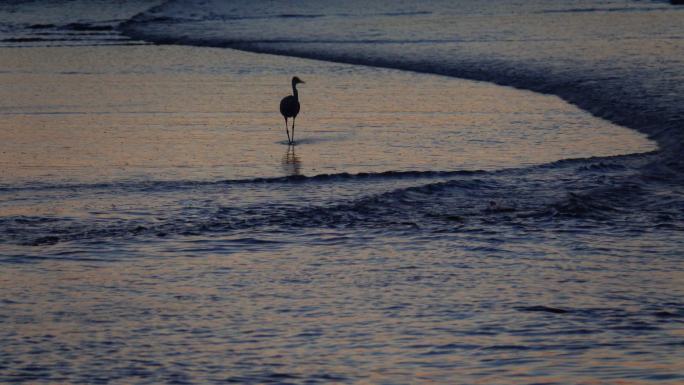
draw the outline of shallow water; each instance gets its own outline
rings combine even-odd
[[[172,0],[136,16],[121,26],[126,35],[160,43],[224,47],[415,71],[488,81],[557,95],[599,116],[657,137],[661,142],[680,150],[683,111],[677,97],[683,93],[684,44],[683,33],[684,8],[664,1],[607,1],[599,3],[590,0],[544,1],[492,1],[485,3],[475,0],[412,2],[377,1],[370,4],[364,1],[299,1],[291,5],[246,1],[214,1]]]
[[[412,238],[383,236],[383,245],[356,233],[318,230],[324,248],[305,242],[252,245],[248,253],[239,243],[203,237],[176,242],[112,245],[121,259],[111,262],[46,260],[39,264],[9,265],[12,278],[5,276],[0,283],[5,297],[3,322],[14,326],[3,336],[4,379],[31,382],[92,382],[379,383],[453,382],[462,383],[582,383],[619,380],[631,384],[681,382],[681,314],[682,275],[678,252],[644,242],[626,242],[608,254],[595,249],[570,254],[560,241],[541,235],[524,235],[526,243],[495,241],[496,236],[481,234]],[[655,247],[670,258],[625,258],[623,254]],[[103,252],[103,245],[80,254],[85,258]],[[540,304],[564,310],[560,313],[534,307]],[[528,246],[532,237],[538,241],[536,248]]]
[[[0,60],[2,84],[10,84],[0,93],[2,121],[0,125],[0,165],[7,170],[0,178],[0,184],[14,186],[18,183],[92,183],[122,180],[206,180],[364,172],[496,169],[546,163],[560,159],[648,152],[656,147],[643,136],[594,117],[556,98],[484,83],[381,69],[245,53],[231,50],[185,47],[100,47],[15,48]],[[302,110],[295,130],[297,146],[288,149],[283,119],[277,111],[278,100],[291,92],[289,77],[294,72],[308,82],[300,87]]]
[[[684,190],[667,125],[656,135],[660,148],[641,134],[594,117],[552,96],[441,76],[198,47],[154,46],[125,38],[112,29],[82,36],[95,26],[115,26],[141,10],[143,3],[123,2],[116,12],[103,6],[79,15],[85,25],[72,42],[61,39],[70,18],[57,1],[48,13],[20,3],[0,5],[0,32],[4,33],[0,57],[0,377],[0,383],[313,383],[678,384],[684,380],[684,275],[680,251],[684,245]],[[292,73],[304,78],[295,150],[287,146],[276,102],[288,92]],[[598,13],[632,14],[637,18],[664,10],[663,4],[601,5]],[[407,2],[401,6],[401,20],[434,26],[433,16]],[[204,28],[220,18],[225,9],[209,2],[194,12]],[[374,17],[387,18],[381,4],[374,14],[339,16],[366,25]],[[674,82],[643,114],[676,108],[657,105],[678,87]],[[491,8],[493,16],[515,11],[534,19],[529,8]],[[553,11],[584,8],[580,1],[555,4]],[[173,1],[160,10],[175,15],[186,3]],[[596,19],[597,10],[572,11],[574,22],[583,14]],[[202,19],[208,6],[215,11],[209,23]],[[611,117],[623,116],[603,104]],[[236,2],[238,12],[252,9]],[[183,24],[170,32],[189,31]],[[520,72],[533,67],[521,61]],[[179,20],[166,19],[164,29]]]

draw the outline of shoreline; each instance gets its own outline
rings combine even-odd
[[[269,43],[229,41],[212,41],[181,38],[160,37],[135,30],[135,17],[129,21],[121,24],[118,30],[128,37],[159,45],[176,45],[233,49],[247,52],[299,58],[334,63],[383,68],[483,82],[559,97],[564,101],[596,117],[628,129],[644,134],[656,143],[663,160],[668,166],[684,173],[684,162],[678,154],[684,153],[684,132],[681,119],[676,112],[662,116],[654,116],[654,113],[636,111],[626,102],[623,107],[601,97],[603,89],[581,86],[588,83],[600,83],[600,80],[580,79],[552,79],[542,75],[543,70],[520,73],[518,67],[498,61],[470,63],[459,68],[431,66],[421,62],[406,62],[367,56],[360,58],[346,53],[333,54],[322,51],[315,53],[305,49],[301,50],[291,47],[278,47],[278,43]],[[516,72],[516,76],[508,76],[508,72]],[[305,45],[312,46],[317,43],[305,43]],[[360,56],[368,52],[361,51]],[[501,66],[496,70],[492,68],[496,66]],[[477,65],[484,69],[476,69]]]
[[[143,30],[171,38],[164,45],[117,37],[140,46],[68,45],[58,40],[69,26],[109,30],[160,1],[49,0],[0,7],[9,34],[58,37],[43,44],[0,52],[0,231],[0,383],[290,383],[294,384],[535,383],[592,383],[667,384],[684,381],[684,186],[679,147],[682,105],[668,104],[683,84],[662,82],[662,78],[683,79],[684,50],[668,52],[681,44],[658,29],[624,21],[664,21],[666,34],[683,30],[672,21],[684,13],[651,12],[644,18],[641,3],[595,4],[591,0],[507,2],[330,2],[324,17],[308,14],[319,2],[280,3],[166,0]],[[278,102],[291,92],[294,74],[302,78],[296,148],[287,144]],[[241,30],[251,38],[306,36],[351,38],[344,44],[251,43],[220,40]],[[350,40],[379,37],[376,26],[407,45],[348,44]],[[488,41],[437,45],[432,38],[472,38],[475,34]],[[665,61],[641,56],[661,44]],[[367,26],[345,36],[340,24]],[[484,21],[498,33],[481,36]],[[574,55],[586,48],[589,56],[574,61]],[[599,80],[613,64],[617,73]],[[624,56],[625,64],[606,61]],[[612,14],[607,20],[594,6]]]
[[[308,177],[337,179],[352,175],[396,173],[418,177],[456,175],[468,171],[522,168],[561,160],[619,156],[654,151],[656,144],[635,132],[594,117],[554,97],[486,83],[416,73],[304,60],[232,50],[178,45],[165,47],[154,44],[136,47],[27,48],[4,63],[9,72],[3,77],[7,83],[23,82],[25,91],[2,97],[15,100],[16,107],[7,106],[3,139],[20,147],[5,150],[6,154],[16,151],[21,155],[0,157],[0,162],[14,168],[2,179],[8,182],[21,173],[28,184],[103,182],[145,175],[157,180],[260,180],[268,176],[275,181],[293,171],[273,156],[286,150],[281,140],[282,119],[270,102],[278,100],[287,89],[282,68],[307,75],[312,85],[303,91],[305,122],[296,169]],[[84,143],[111,143],[96,151]],[[358,156],[346,160],[348,148],[354,148]],[[30,135],[51,139],[34,142]],[[57,121],[49,117],[55,113],[65,117]],[[63,95],[69,95],[69,104],[63,105]],[[255,66],[263,70],[253,73],[248,70]],[[99,114],[96,120],[87,117],[89,113]],[[33,183],[26,178],[44,176]],[[75,56],[87,64],[78,66]]]

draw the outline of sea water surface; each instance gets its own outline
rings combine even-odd
[[[168,1],[82,2],[8,2],[0,6],[0,307],[0,383],[296,383],[677,384],[684,380],[684,274],[681,257],[684,223],[681,151],[681,61],[682,11],[664,2],[488,2],[376,2],[372,3],[296,2],[286,7],[269,2]],[[291,75],[303,78],[295,146],[288,146],[277,104],[290,90]],[[515,85],[525,91],[458,77]],[[279,56],[241,52],[233,49],[284,54]]]

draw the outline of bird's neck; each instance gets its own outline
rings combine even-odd
[[[298,100],[298,90],[297,92],[296,84],[294,83],[292,84],[293,94],[294,98]]]

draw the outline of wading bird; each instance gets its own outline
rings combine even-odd
[[[292,79],[292,83],[293,95],[290,95],[283,98],[280,103],[280,111],[284,118],[285,122],[286,131],[288,138],[288,144],[294,144],[294,137],[295,119],[298,114],[300,110],[300,104],[298,98],[298,93],[296,85],[300,83],[306,83],[295,76]],[[288,123],[288,118],[293,118],[292,131],[292,135],[290,138]]]

